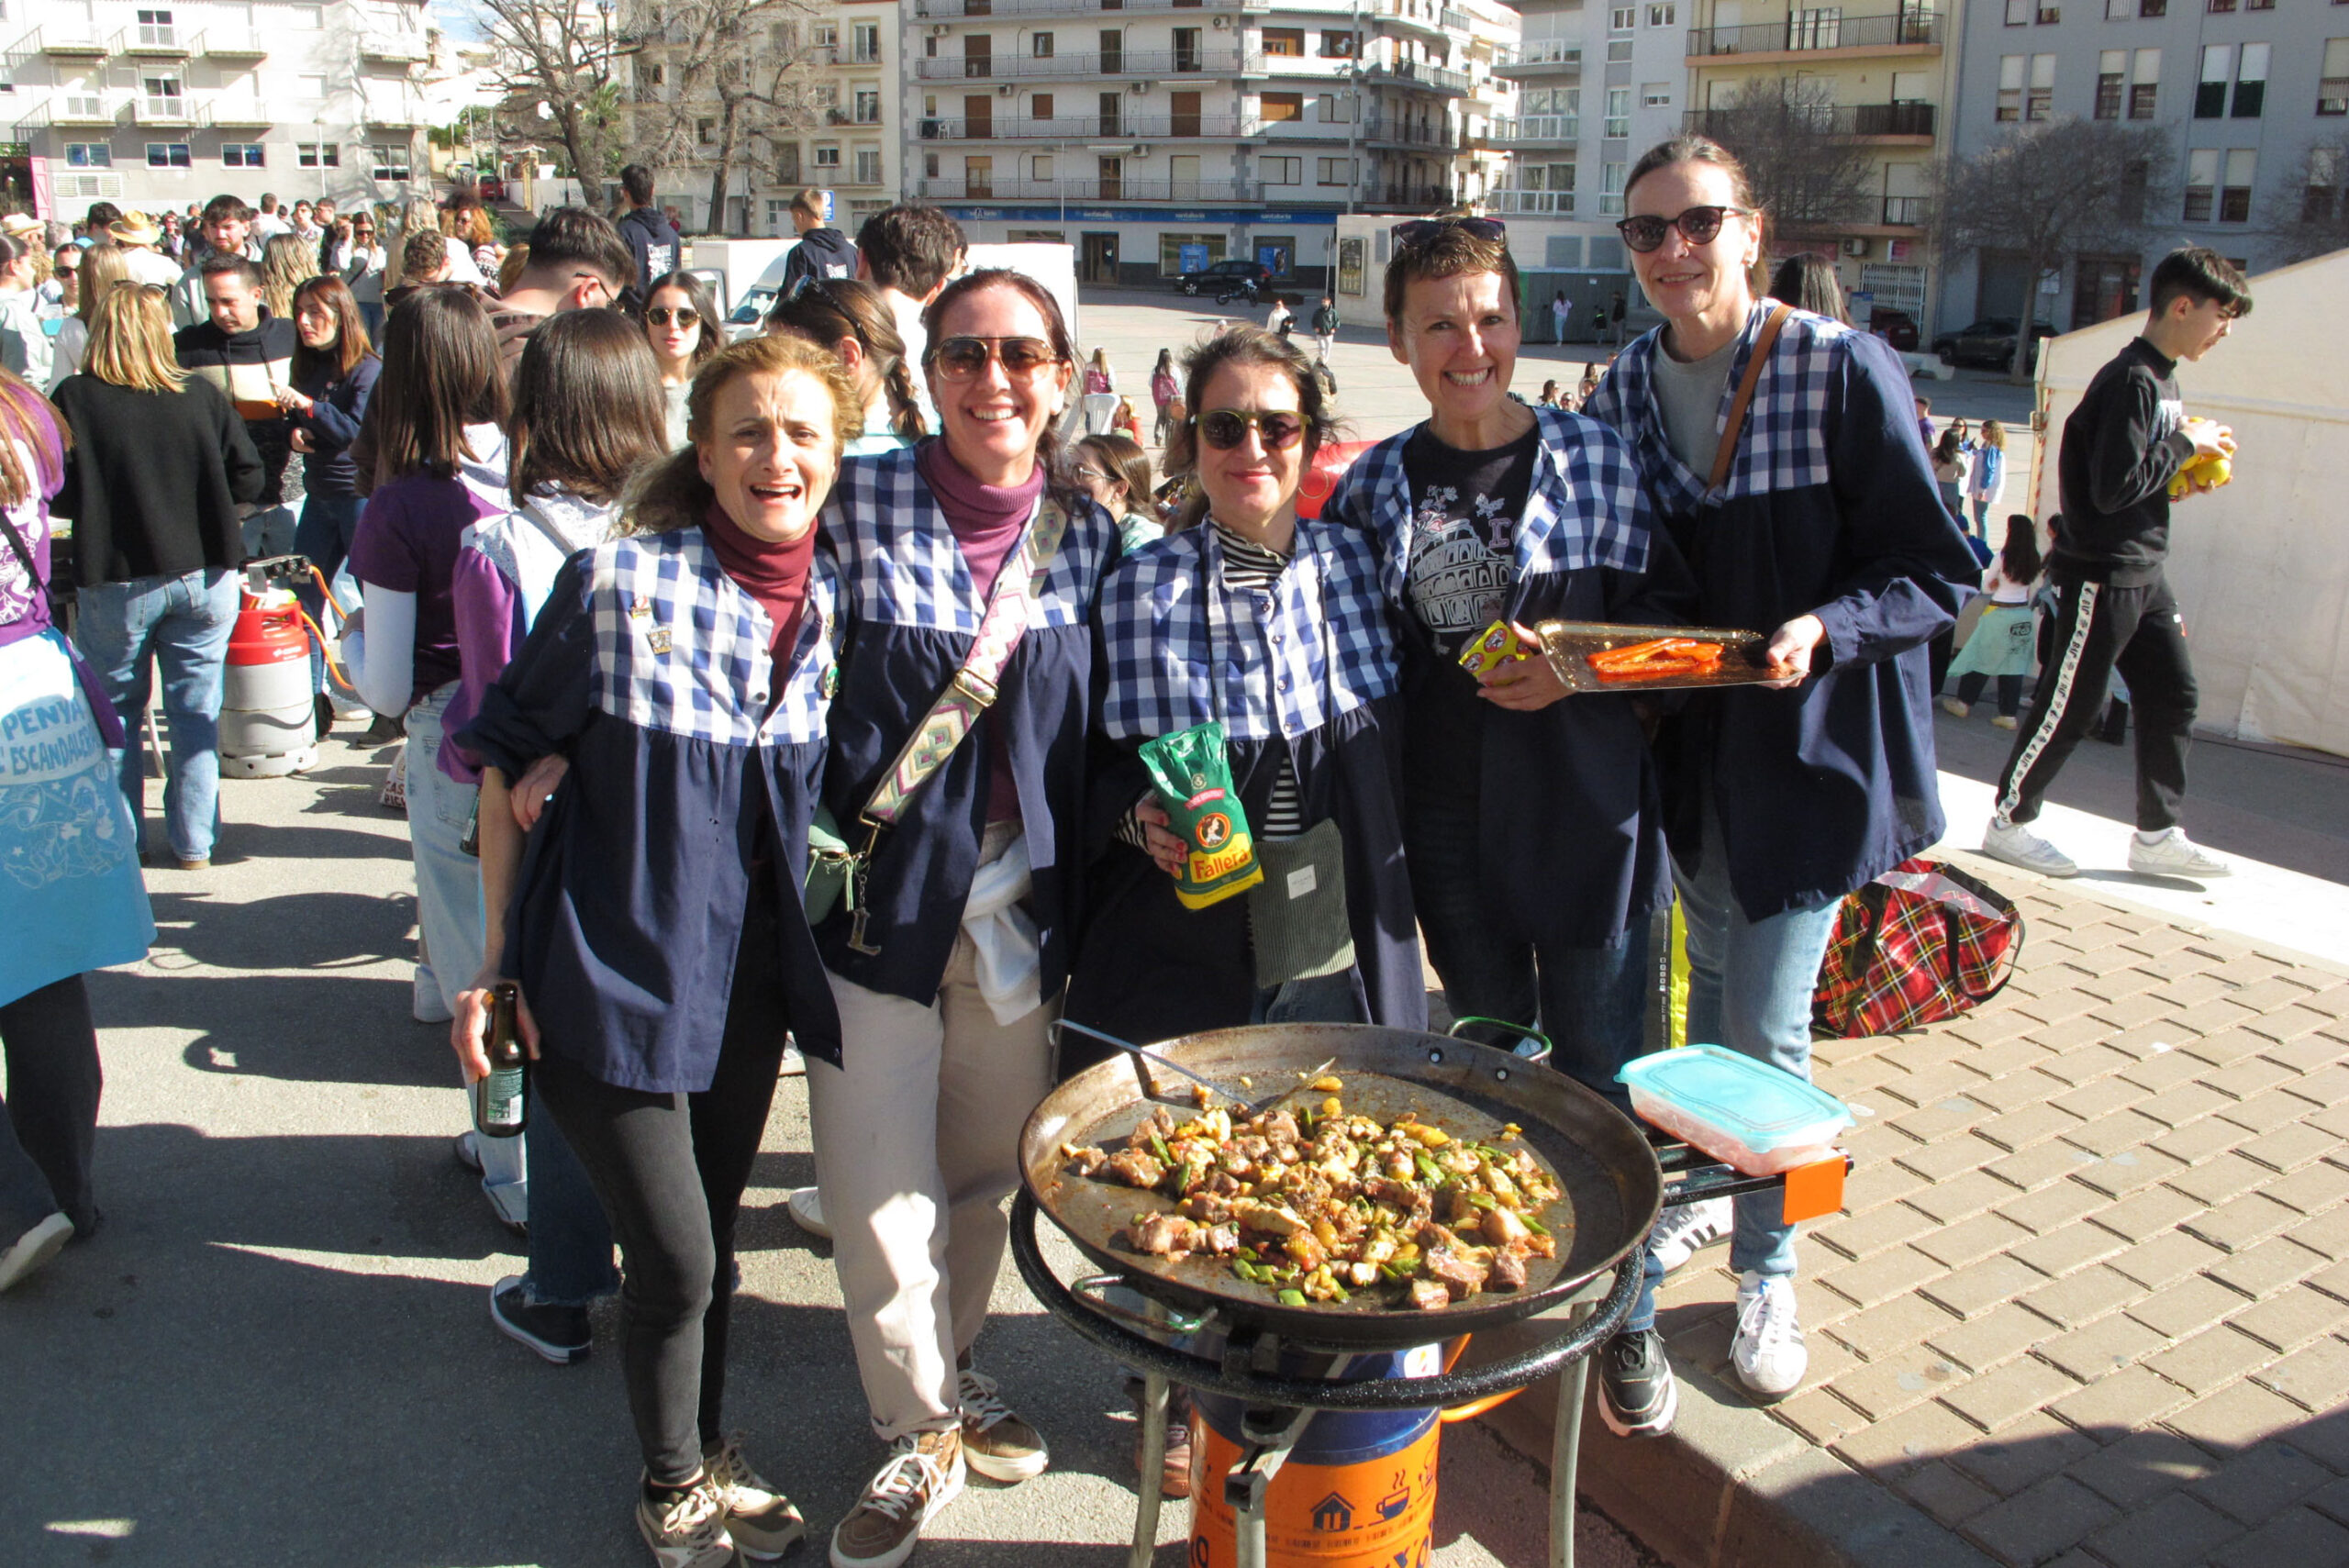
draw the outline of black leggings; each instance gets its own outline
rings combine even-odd
[[[2014,717],[2020,709],[2023,681],[2022,675],[2000,675],[1996,677],[1998,712],[2004,717]],[[1969,672],[1960,676],[1956,690],[1957,700],[1969,706],[1979,700],[1991,676],[1980,672]]]
[[[6,1128],[0,1133],[22,1150],[0,1151],[0,1240],[3,1246],[51,1212],[62,1211],[83,1237],[95,1229],[97,1213],[92,1194],[92,1158],[103,1080],[99,1053],[83,976],[77,974],[39,988],[0,1006],[0,1046],[6,1059]],[[44,1177],[49,1193],[38,1190]]]
[[[592,1182],[623,1253],[622,1351],[629,1399],[648,1473],[658,1484],[681,1484],[700,1472],[704,1444],[719,1438],[739,1204],[762,1143],[789,1020],[779,970],[772,880],[754,878],[753,914],[745,917],[716,1076],[707,1091],[655,1095],[610,1085],[551,1054],[533,1069],[540,1107],[552,1115]]]

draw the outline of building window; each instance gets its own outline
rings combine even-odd
[[[2270,46],[2265,42],[2243,44],[2230,113],[2233,118],[2255,118],[2261,116],[2269,63]]]
[[[2339,117],[2349,114],[2349,38],[2326,39],[2316,110],[2320,117]]]
[[[2148,120],[2155,118],[2159,79],[2161,72],[2162,50],[2155,49],[2139,49],[2134,52],[2129,102],[2129,117],[2133,120]]]
[[[783,142],[774,147],[776,177],[779,183],[790,183],[797,182],[801,177],[801,146],[796,142]],[[935,175],[934,156],[933,165],[929,172]]]
[[[881,120],[881,94],[879,88],[855,88],[853,98],[854,123],[863,124],[878,124]]]
[[[2155,18],[2165,17],[2166,13],[2166,0],[2140,0],[2138,15],[2143,18]]]
[[[2007,26],[2022,26],[2030,23],[2033,8],[2033,0],[2006,0],[2004,19]]]
[[[139,9],[136,13],[139,42],[144,46],[172,46],[177,42],[173,21],[173,13],[169,10]]]
[[[1627,63],[1632,59],[1633,41],[1628,39],[1614,39],[1608,41],[1606,58],[1609,63]]]
[[[171,169],[185,169],[191,167],[189,144],[184,142],[165,143],[145,143],[147,165],[151,168]]]
[[[2137,14],[2136,0],[2106,0],[2105,17],[2109,20],[2124,20],[2133,18]]]
[[[1030,95],[1031,119],[1049,119],[1053,117],[1054,95],[1048,93],[1037,93]]]
[[[2049,53],[2032,56],[2030,88],[2026,102],[2025,119],[2034,122],[2043,121],[2051,117],[2056,60],[2056,56]]]
[[[2192,117],[2199,118],[2219,118],[2224,114],[2227,84],[2232,72],[2233,47],[2227,44],[2210,44],[2203,47],[2200,57],[2200,69]]]
[[[1673,101],[1671,85],[1667,83],[1644,83],[1641,90],[1641,103],[1642,107],[1658,108],[1668,108]]]
[[[2120,50],[2100,50],[2093,112],[2093,117],[2099,120],[2116,120],[2120,118],[2124,94],[2127,51]]]
[[[1160,239],[1159,272],[1163,277],[1178,277],[1187,271],[1201,270],[1226,256],[1226,237],[1223,232],[1186,233],[1162,231]],[[1191,252],[1186,265],[1186,250]]]
[[[658,87],[665,84],[665,64],[659,62],[647,62],[644,68],[644,82],[647,86]]]
[[[883,183],[883,166],[881,150],[877,148],[859,148],[855,155],[855,183],[863,185],[876,185]]]
[[[2226,223],[2247,223],[2250,219],[2251,198],[2255,172],[2256,150],[2237,149],[2227,151],[2224,166],[2224,179],[2221,188],[2218,213],[2219,221]]]
[[[818,144],[813,150],[813,165],[819,169],[839,169],[841,165],[841,150],[838,144]]]
[[[1628,164],[1620,161],[1602,163],[1602,187],[1599,205],[1601,215],[1621,216],[1624,205],[1624,187]]]
[[[1264,93],[1260,95],[1260,113],[1262,120],[1267,123],[1282,121],[1301,121],[1303,117],[1303,95],[1299,93]]]
[[[406,143],[373,145],[371,149],[372,178],[383,182],[407,182],[410,178],[410,150]]]
[[[2044,0],[2041,0],[2036,8],[2035,18],[2037,22],[2043,25],[2060,23],[2060,6]]]
[[[696,137],[697,144],[704,146],[714,145],[717,139],[717,122],[715,118],[706,117],[696,119]]]
[[[1633,6],[1618,6],[1610,8],[1609,32],[1615,34],[1627,34],[1633,30],[1637,17],[1637,8]]]
[[[1302,183],[1302,157],[1285,156],[1264,157],[1260,156],[1257,161],[1258,177],[1266,184],[1293,185]]]
[[[68,143],[63,147],[67,167],[77,169],[108,169],[113,166],[110,143]]]
[[[2236,0],[2208,0],[2208,9],[2211,14],[2231,13],[2236,10]]]
[[[2182,218],[2188,222],[2209,222],[2213,215],[2220,153],[2214,149],[2197,149],[2189,151]]]
[[[1631,91],[1629,87],[1607,89],[1606,107],[1602,136],[1608,139],[1628,138]]]
[[[964,191],[966,195],[985,198],[993,196],[992,174],[993,171],[993,156],[966,156],[964,160]]]
[[[856,64],[876,64],[882,61],[882,52],[879,24],[874,22],[857,22],[852,24],[852,59]]]
[[[1352,172],[1351,161],[1344,158],[1325,157],[1317,159],[1317,183],[1325,186],[1343,186],[1349,183]]]
[[[224,143],[222,147],[222,165],[227,168],[258,169],[265,167],[262,143]]]
[[[2331,222],[2339,205],[2338,194],[2343,161],[2342,150],[2336,147],[2317,147],[2310,150],[2300,215],[2302,223],[2319,224]]]
[[[1054,178],[1054,160],[1052,154],[1037,154],[1030,157],[1030,179],[1039,183],[1050,183]]]
[[[818,48],[837,48],[837,24],[833,22],[816,22],[810,24],[810,41],[812,46]]]
[[[1055,48],[1053,32],[1039,31],[1031,34],[1031,58],[1041,59],[1053,59]]]
[[[147,108],[159,117],[176,117],[184,112],[184,90],[180,79],[173,75],[142,77],[142,84]]]
[[[1355,35],[1350,31],[1323,31],[1320,38],[1320,55],[1326,58],[1354,58],[1357,52]]]
[[[297,143],[297,165],[302,168],[335,168],[340,166],[340,149],[338,144],[328,143]]]
[[[1302,58],[1305,52],[1304,33],[1303,28],[1266,28],[1262,30],[1262,53],[1267,57],[1288,58]]]
[[[2020,122],[2028,58],[2020,54],[2000,57],[1998,88],[1994,118],[2000,123]]]
[[[1647,25],[1653,28],[1669,28],[1676,26],[1676,3],[1649,4],[1647,10]]]
[[[1324,94],[1318,96],[1317,110],[1319,122],[1326,124],[1345,124],[1355,123],[1357,105],[1353,97]]]

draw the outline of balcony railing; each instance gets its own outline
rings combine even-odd
[[[1473,84],[1467,72],[1407,61],[1388,65],[1374,65],[1364,72],[1364,82],[1374,84],[1425,85],[1442,91],[1467,94]]]
[[[1038,201],[1248,202],[1262,201],[1264,186],[1258,181],[1224,179],[1181,180],[1143,177],[1114,179],[1072,177],[1064,180],[985,179],[967,175],[923,178],[919,194],[930,200]]]
[[[1504,214],[1568,216],[1574,214],[1575,193],[1502,189],[1489,192],[1486,199],[1493,210]]]
[[[1042,15],[1086,15],[1208,9],[1203,0],[916,0],[914,13],[918,17],[945,19]],[[1232,10],[1261,12],[1272,9],[1273,0],[1216,0],[1213,9],[1221,13]]]
[[[102,95],[93,94],[60,95],[52,99],[48,123],[60,127],[113,125],[115,117]]]
[[[926,58],[917,62],[918,78],[928,81],[976,80],[1044,80],[1097,77],[1152,78],[1174,74],[1237,74],[1243,68],[1237,50],[1191,50],[1080,51],[1039,58],[1028,55],[1001,55]]]
[[[1490,123],[1493,140],[1514,145],[1534,144],[1550,145],[1575,143],[1579,139],[1579,116],[1538,115],[1521,117],[1515,120],[1496,120]]]
[[[1931,199],[1923,196],[1887,196],[1882,199],[1882,223],[1892,226],[1923,227],[1930,222]]]
[[[1441,32],[1444,27],[1444,8],[1435,0],[1364,0],[1360,8],[1362,16],[1381,21],[1402,23],[1433,32]],[[1463,17],[1461,31],[1466,32],[1466,18]]]
[[[1453,194],[1444,185],[1416,185],[1405,183],[1383,184],[1366,184],[1362,188],[1361,200],[1371,205],[1420,209],[1448,206],[1453,199]]]
[[[259,34],[247,29],[229,27],[209,27],[198,39],[195,52],[213,59],[252,61],[266,58],[269,48]]]
[[[142,127],[171,128],[191,126],[195,123],[195,115],[184,95],[143,95],[134,101],[136,123]]]
[[[140,23],[122,30],[116,37],[115,49],[117,52],[140,58],[185,58],[189,52],[186,35],[173,23]]]
[[[1569,71],[1578,72],[1582,62],[1582,45],[1556,39],[1529,40],[1514,46],[1506,46],[1497,52],[1494,63],[1495,72],[1511,74],[1549,73]]]
[[[1931,137],[1934,134],[1935,106],[1929,104],[1907,103],[1899,104],[1851,106],[1788,105],[1787,108],[1821,134],[1852,137]],[[1713,137],[1734,136],[1744,112],[1734,109],[1693,110],[1684,115],[1684,128],[1692,133]]]
[[[417,63],[428,60],[428,47],[423,38],[401,33],[372,32],[362,34],[359,45],[359,53],[363,61],[396,63]]]
[[[75,21],[60,23],[43,27],[39,31],[36,46],[40,53],[55,57],[83,59],[103,59],[110,52],[108,46],[87,23]]]
[[[1942,41],[1942,19],[1937,12],[1911,10],[1895,14],[1850,16],[1830,11],[1798,12],[1784,21],[1690,30],[1686,50],[1689,58],[1740,54],[1818,51],[1939,45]]]
[[[1454,143],[1453,132],[1448,125],[1423,125],[1372,115],[1365,117],[1360,139],[1370,142],[1416,147],[1437,150],[1449,150]],[[1342,134],[1343,127],[1330,128]]]
[[[925,140],[1018,140],[1080,142],[1108,138],[1146,139],[1232,139],[1254,136],[1264,126],[1256,117],[1119,114],[1036,118],[1006,117],[983,118],[926,117],[919,121],[919,137]]]
[[[256,100],[213,99],[203,106],[203,123],[213,128],[240,129],[268,128],[275,123],[276,116],[271,108]]]

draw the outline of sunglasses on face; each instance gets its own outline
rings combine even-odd
[[[991,338],[963,336],[945,339],[932,350],[931,360],[941,377],[952,382],[970,381],[982,374],[991,358],[1001,363],[1008,376],[1024,379],[1035,377],[1059,361],[1050,343],[1026,337]]]
[[[1477,239],[1498,239],[1506,235],[1506,225],[1500,220],[1483,217],[1450,218],[1414,220],[1397,225],[1394,232],[1397,243],[1414,245],[1431,241],[1449,229],[1457,229]]]
[[[1268,451],[1284,450],[1298,441],[1306,426],[1300,415],[1293,411],[1254,411],[1222,409],[1203,414],[1195,422],[1203,440],[1211,448],[1221,451],[1238,447],[1250,428],[1257,430],[1264,449]]]
[[[1107,484],[1113,482],[1110,475],[1094,468],[1084,466],[1076,466],[1070,471],[1070,478],[1081,484],[1087,484],[1097,482]]]
[[[652,307],[646,310],[646,318],[652,326],[666,327],[673,323],[681,328],[696,326],[700,318],[696,310],[690,307]]]
[[[1687,208],[1673,218],[1652,216],[1627,217],[1616,225],[1629,250],[1641,254],[1651,253],[1661,247],[1669,229],[1676,228],[1689,245],[1705,245],[1718,237],[1727,216],[1753,217],[1753,209],[1720,206],[1698,206]]]

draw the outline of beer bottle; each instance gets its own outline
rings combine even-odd
[[[512,981],[502,981],[493,988],[491,1019],[485,1048],[490,1072],[473,1085],[474,1126],[481,1136],[504,1138],[521,1134],[528,1121],[529,1059],[518,1031],[518,988]]]

